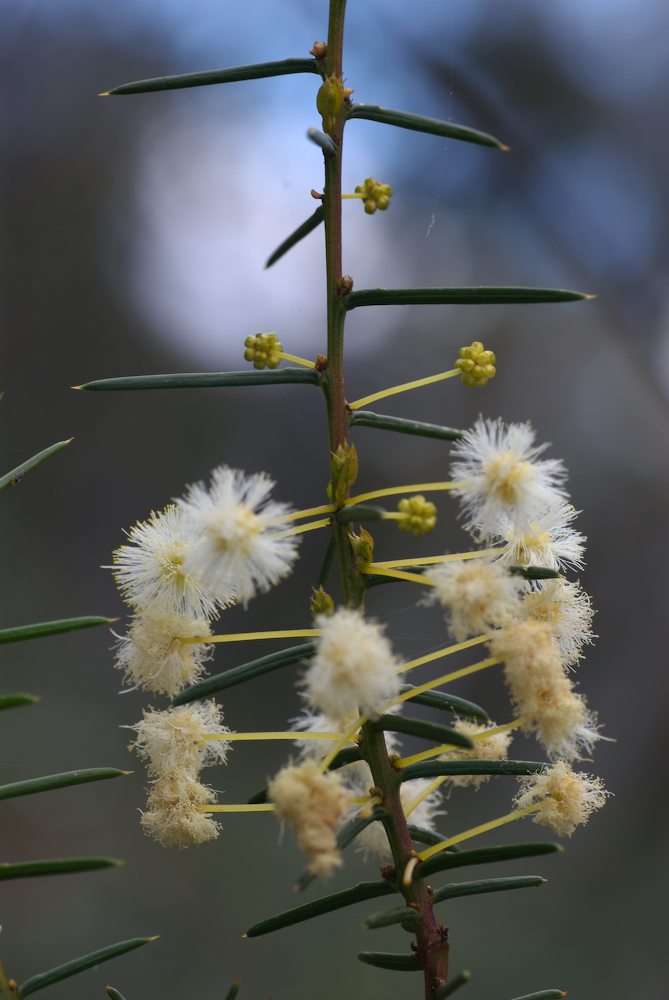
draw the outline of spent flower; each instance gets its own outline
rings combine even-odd
[[[156,693],[174,696],[184,687],[198,679],[204,669],[204,664],[212,653],[212,646],[205,641],[211,632],[209,623],[206,619],[189,614],[166,610],[161,604],[147,606],[132,622],[125,637],[119,637],[116,660],[116,666],[124,672],[125,679],[134,686]],[[203,641],[188,642],[194,639],[202,639]]]
[[[601,779],[584,773],[574,772],[566,762],[558,761],[555,765],[537,774],[522,778],[520,790],[515,800],[516,807],[522,809],[537,803],[539,807],[534,816],[534,822],[540,825],[548,826],[559,836],[570,836],[578,825],[585,824],[593,812],[601,808],[609,794],[606,790]]]

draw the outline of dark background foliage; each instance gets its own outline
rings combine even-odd
[[[570,306],[360,309],[349,320],[350,397],[449,367],[458,346],[477,336],[499,354],[499,378],[482,393],[449,382],[395,401],[389,411],[464,427],[479,413],[531,422],[570,467],[572,494],[590,543],[583,583],[596,600],[599,641],[580,669],[581,685],[615,742],[600,745],[594,766],[616,796],[556,858],[516,867],[551,877],[542,891],[452,902],[448,908],[454,968],[472,968],[471,998],[501,998],[552,985],[569,988],[572,998],[660,995],[666,813],[662,789],[667,685],[663,659],[666,594],[669,353],[666,333],[667,155],[665,136],[669,11],[655,0],[538,4],[531,0],[396,4],[350,1],[346,78],[357,99],[433,114],[494,132],[513,147],[508,155],[358,121],[346,130],[348,189],[370,174],[394,185],[392,210],[371,219],[347,202],[345,266],[358,285],[493,283],[550,284],[597,292],[597,301]],[[74,434],[74,444],[2,500],[2,625],[86,613],[123,613],[105,565],[127,526],[223,461],[276,476],[278,496],[304,506],[321,502],[327,470],[324,420],[318,393],[301,386],[256,390],[88,395],[68,391],[70,384],[115,374],[241,367],[241,342],[252,331],[277,329],[289,351],[315,354],[324,345],[321,236],[314,235],[269,273],[261,268],[267,253],[314,208],[308,190],[321,185],[320,154],[303,136],[316,121],[314,78],[304,77],[132,98],[98,99],[95,93],[128,79],[303,54],[324,31],[324,3],[125,1],[111,5],[69,0],[4,3],[0,58],[4,222],[2,228],[2,461],[6,469],[55,440]],[[221,997],[229,981],[241,975],[244,996],[399,998],[413,983],[356,963],[357,949],[401,945],[402,931],[364,932],[362,907],[256,941],[238,937],[255,920],[292,904],[291,883],[301,864],[289,836],[281,844],[273,817],[229,817],[218,843],[176,854],[145,841],[136,822],[145,780],[139,771],[129,780],[6,803],[1,822],[3,860],[97,852],[121,856],[128,864],[117,872],[2,884],[2,960],[17,979],[117,939],[160,932],[161,942],[52,990],[53,1000],[100,996],[107,977],[133,1000],[163,996]],[[121,725],[137,720],[143,698],[119,695],[106,633],[97,631],[4,649],[1,688],[40,691],[42,704],[1,718],[0,782],[85,765],[133,766]],[[443,444],[360,431],[361,488],[444,477],[449,454]],[[308,535],[295,578],[248,610],[226,614],[226,628],[297,627],[307,622],[307,596],[324,540]],[[227,722],[236,729],[279,726],[299,708],[291,672],[233,691],[225,701]],[[369,603],[407,655],[441,643],[444,629],[437,613],[413,609],[413,590],[401,586],[375,591]],[[274,749],[244,747],[211,780],[230,802],[243,801],[279,764]],[[441,827],[453,831],[508,809],[509,786],[500,783],[474,796],[453,793]],[[498,679],[482,677],[457,690],[490,704],[501,720],[509,710]],[[465,543],[446,498],[437,534],[420,543],[427,553]],[[414,549],[387,527],[377,533],[380,558]],[[354,854],[333,888],[376,870]],[[217,652],[216,669],[245,660],[248,648]]]

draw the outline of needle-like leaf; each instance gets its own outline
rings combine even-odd
[[[16,486],[23,478],[27,474],[51,456],[57,453],[70,444],[73,438],[65,439],[48,447],[30,458],[9,472],[0,477],[0,492],[6,489]]]
[[[149,937],[145,938],[135,938],[113,944],[61,965],[43,973],[33,976],[20,985],[18,993],[21,1000],[32,993],[77,974],[101,963],[136,949],[148,943],[155,941],[158,937]]]
[[[293,74],[308,73],[319,74],[319,67],[315,59],[297,58],[191,73],[146,79],[120,85],[109,91],[104,92],[99,96],[114,96],[138,94],[221,84]]]

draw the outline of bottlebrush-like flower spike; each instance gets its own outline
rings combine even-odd
[[[212,790],[198,781],[186,768],[180,767],[161,775],[152,785],[149,792],[147,811],[142,814],[141,825],[147,834],[163,846],[182,848],[216,839],[220,831],[220,825],[202,811],[202,807],[215,802],[215,795]]]
[[[340,720],[352,715],[358,708],[367,715],[373,715],[379,706],[399,693],[402,679],[398,672],[401,666],[379,624],[366,620],[360,611],[340,607],[333,615],[317,618],[317,624],[321,631],[316,653],[304,677],[304,693],[308,704],[331,719]]]
[[[447,562],[429,569],[429,578],[434,588],[423,601],[431,605],[437,601],[446,609],[451,632],[458,643],[486,631],[491,627],[501,625],[518,616],[521,610],[519,594],[525,587],[525,581],[509,573],[505,566],[486,558],[459,562]]]
[[[500,520],[507,518],[514,524],[523,526],[548,508],[554,508],[566,495],[563,484],[566,477],[566,471],[561,460],[538,460],[548,445],[534,445],[535,433],[529,424],[512,424],[505,426],[501,420],[484,420],[481,416],[473,427],[465,432],[461,440],[454,446],[451,476],[457,483],[453,490],[461,499],[468,529],[485,538],[495,536]]]
[[[543,583],[524,596],[522,604],[523,615],[531,620],[548,622],[565,666],[572,666],[581,658],[583,645],[592,643],[596,637],[591,629],[594,612],[589,595],[577,583],[564,580],[551,580]]]
[[[128,542],[115,551],[112,570],[118,586],[126,602],[139,611],[151,605],[161,605],[168,611],[210,618],[217,616],[217,601],[205,588],[196,573],[186,569],[185,564],[195,544],[195,537],[186,522],[184,510],[172,505],[161,513],[152,513],[148,519],[137,523],[128,533]]]
[[[186,614],[167,611],[159,604],[149,606],[133,620],[126,637],[119,637],[116,666],[124,672],[125,678],[135,686],[155,693],[173,696],[185,686],[193,682],[201,675],[205,662],[211,655],[212,647],[205,642],[191,643],[183,640],[210,636],[209,621]]]
[[[211,736],[222,736],[229,731],[222,723],[221,708],[214,701],[202,701],[164,711],[145,710],[143,720],[132,727],[138,735],[128,748],[135,751],[140,758],[148,761],[148,774],[155,778],[180,766],[195,775],[206,765],[225,762],[230,745],[226,740],[213,740]]]
[[[201,578],[205,586],[222,605],[237,599],[247,603],[259,591],[265,592],[290,573],[297,555],[298,539],[280,523],[290,511],[289,506],[268,499],[275,482],[263,473],[246,476],[242,471],[221,466],[213,470],[209,489],[202,483],[193,484],[178,503],[183,510],[189,527],[197,541],[186,562],[186,569]]]
[[[289,765],[281,770],[268,785],[268,798],[274,803],[277,815],[290,825],[308,862],[308,870],[313,874],[326,877],[342,864],[336,841],[336,830],[351,805],[351,794],[343,785],[341,778],[337,772],[321,773],[317,762],[309,759],[298,765]]]
[[[559,836],[570,836],[578,825],[586,823],[592,813],[604,806],[608,794],[600,778],[573,771],[565,761],[559,761],[552,767],[538,774],[521,779],[521,788],[514,802],[518,809],[523,809],[537,802],[538,807],[534,816],[534,822],[538,824],[548,826]]]

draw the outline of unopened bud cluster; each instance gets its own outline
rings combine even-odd
[[[392,188],[389,184],[384,184],[371,177],[367,177],[362,184],[356,186],[354,190],[356,194],[362,196],[364,209],[367,214],[373,214],[378,210],[386,210],[389,206],[391,197],[393,193]]]
[[[258,370],[266,368],[275,369],[281,361],[283,346],[276,333],[270,332],[251,335],[244,340],[245,349],[244,354],[245,360],[253,363],[253,367]]]
[[[460,379],[466,385],[472,387],[483,387],[496,375],[495,360],[495,354],[490,350],[486,350],[481,342],[475,341],[470,345],[459,348],[459,356],[454,365],[460,372]]]
[[[398,523],[399,529],[415,536],[421,536],[428,533],[435,527],[437,519],[437,509],[434,503],[428,501],[421,494],[401,499],[398,504],[398,510],[403,516]]]

